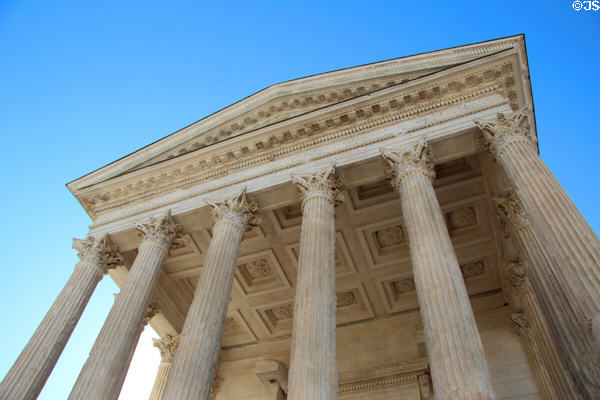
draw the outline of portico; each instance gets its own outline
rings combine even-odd
[[[573,399],[593,399],[598,393],[598,310],[600,242],[536,152],[537,138],[523,37],[517,36],[337,71],[275,85],[68,185],[94,221],[89,238],[110,238],[112,258],[93,259],[122,289],[73,391],[70,399],[117,399],[148,306],[156,306],[148,322],[162,338],[157,344],[163,356],[151,399],[357,399],[486,399],[533,398],[555,392]],[[22,355],[0,386],[0,395],[13,392],[16,399],[35,398],[46,378],[20,373],[33,361]],[[515,190],[531,223],[515,226],[515,205],[506,201]],[[42,323],[31,342],[55,342]],[[57,357],[48,360],[44,371],[50,372]]]

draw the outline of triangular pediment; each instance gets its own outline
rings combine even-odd
[[[515,47],[520,36],[506,38],[369,64],[315,75],[273,85],[198,121],[160,140],[73,182],[81,181],[82,185],[75,185],[81,188],[95,184],[168,160],[231,138],[304,115],[308,113],[354,99],[393,86],[398,86],[416,79],[434,74],[465,63]]]
[[[501,89],[513,108],[521,103],[529,85],[520,81],[526,60],[523,36],[515,36],[502,39],[375,63],[311,76],[273,85],[211,115],[129,155],[68,184],[69,188],[92,217],[162,193],[170,192],[184,185],[210,180],[257,162],[269,162],[299,147],[293,143],[319,138],[317,142],[336,139],[343,131],[362,124],[362,128],[389,123],[397,119],[408,118],[471,96],[482,96]]]
[[[202,120],[188,128],[196,131],[189,139],[171,147],[135,166],[130,170],[134,170],[155,164],[228,139],[232,137],[245,134],[295,118],[313,111],[337,104],[421,77],[429,75],[444,69],[450,66],[440,66],[433,68],[426,68],[405,72],[393,72],[382,76],[370,77],[360,80],[356,80],[352,73],[346,74],[345,79],[331,80],[326,80],[319,84],[297,88],[295,84],[286,85],[285,83],[272,86],[241,101],[239,106],[233,116],[223,115],[219,112],[207,117],[207,121]]]

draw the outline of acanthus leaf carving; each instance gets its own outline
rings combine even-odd
[[[144,241],[151,241],[166,249],[179,248],[185,244],[185,239],[180,235],[182,231],[182,226],[173,221],[170,210],[157,219],[151,216],[146,224],[138,224],[136,228]]]
[[[312,174],[306,175],[293,175],[292,180],[302,200],[302,212],[304,209],[304,205],[309,199],[317,197],[324,198],[328,201],[336,206],[344,202],[344,198],[339,189],[343,184],[342,178],[334,176],[335,170],[335,164],[332,164],[325,168]]]
[[[230,197],[220,201],[213,201],[207,200],[207,203],[211,205],[213,209],[212,213],[216,223],[223,222],[228,222],[239,228],[240,230],[244,231],[250,227],[257,226],[262,222],[260,215],[257,214],[258,206],[256,202],[247,198],[246,193],[246,186],[242,186],[239,191]]]
[[[528,109],[522,109],[513,113],[508,117],[502,113],[498,113],[497,118],[485,121],[479,120],[474,120],[475,125],[480,129],[486,142],[490,146],[487,148],[497,159],[501,156],[508,145],[518,141],[522,142],[524,141],[530,145],[535,146],[536,141],[531,131],[530,114]]]
[[[73,247],[78,253],[79,260],[91,263],[99,268],[100,272],[105,273],[110,269],[124,264],[124,259],[118,250],[118,246],[112,242],[108,234],[104,234],[99,240],[89,235],[84,240],[73,238]]]
[[[513,191],[507,195],[502,197],[494,197],[493,200],[496,206],[496,213],[500,221],[500,225],[507,237],[513,236],[520,230],[530,225],[529,221],[518,197]]]
[[[507,270],[508,274],[507,283],[512,287],[516,289],[521,292],[531,289],[531,285],[527,277],[525,272],[525,268],[523,264],[519,262],[510,262]]]
[[[380,149],[382,155],[386,162],[386,174],[390,179],[393,186],[397,188],[405,176],[415,173],[420,173],[432,180],[435,176],[433,161],[433,156],[424,136],[422,136],[417,143],[405,147],[397,150],[387,149]]]
[[[513,323],[512,327],[515,333],[524,340],[527,341],[531,339],[530,323],[527,316],[524,311],[520,310],[511,314],[511,320]]]
[[[173,361],[176,350],[179,344],[180,336],[178,335],[174,336],[170,335],[166,335],[164,338],[156,339],[157,338],[152,339],[153,341],[153,345],[158,348],[161,356],[161,362],[166,363],[172,363]]]
[[[143,323],[143,327],[145,327],[155,315],[156,315],[161,311],[157,303],[151,302],[147,307],[144,316]]]

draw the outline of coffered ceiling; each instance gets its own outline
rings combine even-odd
[[[376,318],[386,318],[395,314],[418,310],[418,302],[412,275],[407,233],[402,216],[400,199],[383,174],[383,160],[373,160],[368,163],[340,168],[336,173],[352,182],[352,176],[362,175],[359,184],[346,185],[343,190],[346,200],[336,211],[336,281],[338,326]],[[223,339],[222,347],[241,346],[291,335],[300,232],[302,218],[299,202],[289,201],[284,205],[260,210],[262,224],[248,232],[242,242]],[[481,160],[484,155],[474,154],[437,164],[434,184],[470,296],[497,291],[501,286],[494,214]],[[185,246],[173,251],[165,263],[154,298],[162,315],[150,322],[160,334],[177,332],[181,329],[202,269],[204,257],[210,243],[212,220],[207,206],[175,218],[184,226]],[[135,233],[131,231],[115,236],[130,263],[136,256]],[[280,188],[281,192],[293,191],[290,182],[288,187]],[[120,279],[117,272],[113,278]]]

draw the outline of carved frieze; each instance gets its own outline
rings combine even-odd
[[[511,62],[505,61],[485,68],[471,75],[480,77],[472,85],[466,84],[466,78],[456,78],[429,86],[397,94],[365,105],[361,113],[340,113],[315,121],[299,121],[296,127],[273,127],[281,131],[270,136],[264,136],[253,143],[244,143],[240,148],[216,154],[206,154],[197,159],[191,159],[160,171],[156,175],[141,179],[124,181],[116,186],[98,191],[91,191],[79,197],[86,210],[94,217],[98,214],[108,211],[179,189],[222,176],[236,170],[267,162],[300,150],[307,150],[312,147],[321,145],[328,141],[357,135],[366,129],[392,124],[401,119],[414,118],[424,113],[431,113],[461,102],[466,99],[498,92],[505,94],[506,82],[503,78],[513,74]],[[485,71],[492,71],[492,80],[483,77]],[[510,72],[502,67],[510,64]]]
[[[304,94],[287,96],[273,100],[256,109],[222,125],[203,132],[201,136],[186,142],[171,149],[168,154],[163,154],[148,161],[143,165],[150,165],[154,163],[174,158],[205,147],[231,136],[245,131],[252,130],[292,118],[308,111],[372,92],[387,87],[395,86],[401,81],[421,76],[419,72],[374,79],[368,83],[363,82],[345,85],[344,87],[330,87]]]
[[[394,73],[381,63],[361,67],[364,73],[365,68],[379,71],[377,75],[370,73],[370,79],[333,86],[324,82],[321,87],[302,92],[274,97],[267,95],[279,85],[261,91],[266,97],[263,103],[244,112],[238,112],[235,117],[206,130],[174,148],[147,161],[142,165],[151,165],[157,162],[173,158],[204,147],[232,136],[242,134],[246,131],[258,129],[328,105],[334,104],[371,93],[375,93],[383,89],[399,85],[423,75],[422,66],[427,68],[426,75],[444,68],[430,68],[429,63],[441,63],[444,58],[433,54],[425,57],[421,56],[412,57],[399,61],[403,66],[400,72]],[[447,90],[458,91],[498,79],[507,90],[507,95],[511,101],[515,101],[515,82],[512,63],[502,62],[492,68],[486,68],[470,73],[459,79],[454,79],[448,84],[426,89],[414,90],[415,96],[408,95],[407,103],[420,99],[428,99]],[[479,57],[481,52],[466,48],[453,50],[457,52],[464,52],[464,57]],[[486,51],[497,52],[509,48],[491,44]],[[390,101],[392,107],[398,107],[405,99],[401,97]],[[405,68],[415,68],[415,71],[405,72]],[[358,110],[355,114],[364,114],[366,110]],[[370,108],[375,112],[379,112],[376,105]],[[415,61],[420,57],[422,61]]]

